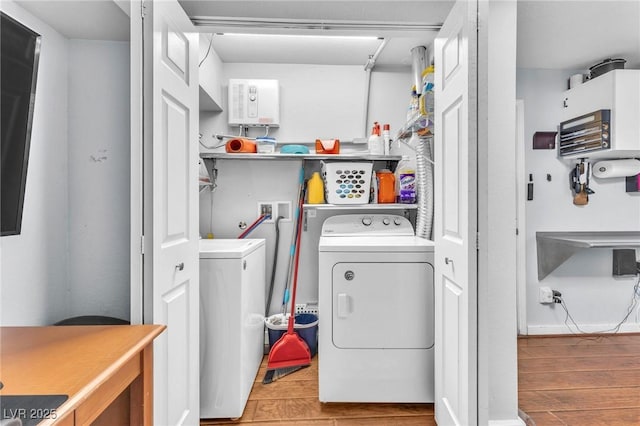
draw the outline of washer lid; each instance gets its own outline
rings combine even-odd
[[[222,259],[241,258],[246,256],[260,247],[265,245],[265,239],[201,239],[199,243],[200,259]]]
[[[357,252],[361,253],[370,252],[387,252],[396,253],[405,252],[409,253],[424,252],[434,252],[434,242],[420,237],[412,236],[349,236],[333,237],[321,236],[319,243],[319,252]]]

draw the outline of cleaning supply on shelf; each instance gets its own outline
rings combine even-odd
[[[401,160],[398,163],[395,171],[396,189],[397,202],[403,204],[415,204],[417,200],[416,195],[416,159],[415,155],[403,155]]]
[[[390,170],[386,169],[381,169],[376,172],[377,183],[378,193],[377,202],[382,204],[385,203],[396,203],[395,176]]]
[[[368,147],[370,155],[384,155],[384,141],[381,135],[380,126],[378,122],[374,122],[374,125],[372,129],[372,132],[368,140]]]
[[[431,65],[424,70],[422,74],[422,89],[419,100],[419,106],[420,114],[424,115],[428,115],[433,114],[434,108],[434,67],[435,66]]]
[[[388,124],[384,124],[383,127],[382,135],[384,146],[384,155],[389,155],[390,153],[391,144],[390,131],[390,125]]]
[[[411,89],[411,95],[407,111],[407,116],[406,118],[407,122],[414,120],[417,116],[419,112],[419,108],[418,95],[417,90],[415,84]]]
[[[314,172],[309,180],[307,184],[307,194],[308,200],[306,201],[310,204],[321,204],[325,203],[324,196],[324,182],[319,172]]]

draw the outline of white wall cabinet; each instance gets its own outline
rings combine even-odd
[[[611,148],[587,153],[580,152],[561,157],[565,159],[586,158],[593,159],[616,158],[627,158],[640,157],[640,103],[640,70],[614,70],[584,83],[564,92],[564,107],[561,117],[561,121],[568,120],[603,109],[611,109]]]

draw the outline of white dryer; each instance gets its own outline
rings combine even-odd
[[[411,223],[404,216],[372,214],[332,216],[324,222],[319,243],[319,399],[323,402],[392,402],[421,403],[434,401],[434,303],[433,242],[415,236]]]

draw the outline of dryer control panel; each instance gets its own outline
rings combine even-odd
[[[327,218],[323,224],[322,229],[322,236],[393,236],[411,236],[415,235],[413,227],[408,219],[402,216],[386,214],[353,214],[351,215],[340,215]]]

